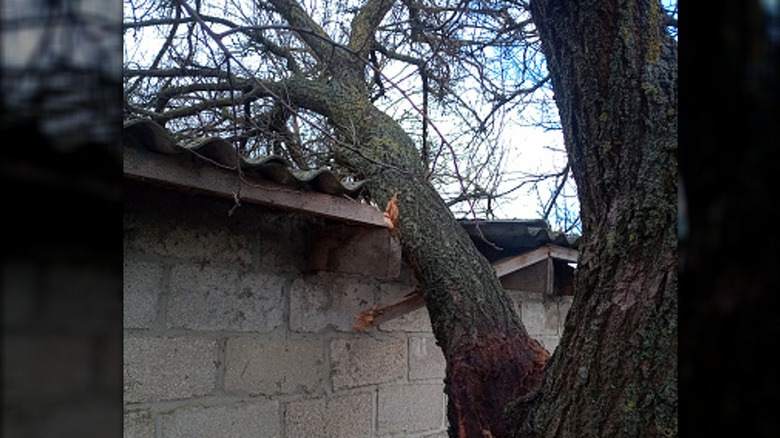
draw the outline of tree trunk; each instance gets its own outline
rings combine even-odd
[[[545,373],[539,404],[532,421],[536,437],[596,436],[677,436],[677,291],[676,252],[677,46],[665,31],[659,1],[641,0],[636,2],[532,0],[532,16],[540,33],[561,119],[567,151],[580,196],[583,239],[575,286],[575,295],[561,342]]]
[[[377,109],[371,102],[365,80],[365,70],[375,31],[394,3],[383,0],[367,0],[353,19],[348,50],[328,43],[322,30],[308,18],[298,3],[290,0],[269,0],[292,26],[311,30],[300,34],[319,59],[327,64],[328,78],[324,80],[293,78],[280,85],[279,94],[286,96],[296,105],[312,110],[327,117],[335,128],[341,143],[334,148],[340,159],[366,179],[371,199],[383,207],[393,196],[397,196],[398,218],[397,230],[404,250],[424,294],[434,334],[446,360],[445,392],[448,396],[448,416],[451,437],[507,437],[515,427],[504,413],[505,407],[518,398],[528,398],[537,392],[549,354],[538,342],[530,337],[515,313],[491,265],[479,252],[438,194],[426,179],[419,153],[410,137],[395,120]],[[521,404],[516,406],[522,413],[525,406]]]
[[[411,139],[397,122],[371,105],[365,97],[356,102],[334,105],[331,120],[344,131],[342,137],[348,137],[348,131],[361,133],[358,151],[343,151],[345,159],[367,179],[371,198],[383,205],[396,194],[399,213],[398,233],[411,266],[422,287],[437,343],[442,348],[446,361],[445,393],[448,397],[448,417],[451,437],[508,437],[517,425],[509,423],[504,408],[518,398],[527,397],[538,390],[545,365],[549,355],[540,344],[529,336],[513,309],[491,265],[477,250],[465,231],[457,222],[439,195],[425,178],[419,155]],[[354,109],[363,107],[362,113],[357,118]],[[358,96],[347,91],[344,95]]]

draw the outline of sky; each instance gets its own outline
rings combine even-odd
[[[121,52],[116,53],[117,41],[116,20],[121,17],[122,4],[117,1],[93,0],[62,0],[62,5],[66,5],[79,15],[87,18],[82,27],[69,35],[62,31],[63,27],[49,27],[49,57],[40,56],[43,34],[37,24],[10,29],[6,24],[12,20],[24,20],[30,17],[40,17],[43,10],[41,6],[50,0],[1,0],[3,9],[2,65],[11,68],[35,64],[42,66],[59,56],[74,66],[91,67],[115,74],[121,63],[106,60],[105,53],[121,56]],[[564,153],[552,151],[564,149],[561,131],[545,131],[540,128],[508,123],[500,141],[504,144],[508,151],[504,167],[505,176],[508,181],[498,191],[510,189],[514,184],[512,180],[519,172],[536,173],[554,172],[560,170],[565,163]],[[506,199],[493,205],[495,218],[540,218],[540,200],[530,186],[514,192]],[[82,120],[71,114],[70,119],[58,124],[53,122],[55,132],[58,126],[78,131],[80,125],[89,124],[89,120]]]

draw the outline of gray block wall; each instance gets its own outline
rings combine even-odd
[[[357,312],[400,300],[412,283],[407,271],[392,282],[369,277],[309,271],[306,258],[318,219],[244,205],[228,216],[232,203],[134,186],[125,189],[124,331],[124,436],[129,438],[210,437],[446,437],[445,398],[443,393],[444,359],[432,335],[426,309],[420,309],[361,334],[352,332]],[[556,345],[562,323],[557,314],[561,305],[513,291],[524,320],[529,317],[529,329],[549,347]]]

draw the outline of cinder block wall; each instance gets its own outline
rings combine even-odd
[[[432,335],[426,309],[417,310],[365,333],[352,333],[357,312],[399,300],[411,289],[408,271],[392,282],[362,276],[306,271],[310,237],[319,220],[246,205],[227,215],[233,203],[132,185],[125,188],[124,335],[124,369],[125,437],[446,437],[445,400],[443,393],[444,359]],[[562,322],[557,314],[562,306],[513,291],[512,297],[526,299],[517,308],[548,347],[557,343]]]

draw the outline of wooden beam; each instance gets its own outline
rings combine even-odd
[[[383,214],[379,209],[369,205],[323,193],[302,191],[281,185],[262,181],[239,181],[235,171],[219,169],[204,162],[195,162],[181,155],[172,156],[147,153],[134,148],[124,148],[124,174],[126,178],[157,184],[183,190],[191,190],[233,200],[236,192],[240,193],[240,201],[313,214],[345,221],[382,227],[386,227]]]
[[[552,244],[548,244],[530,252],[495,262],[493,265],[499,278],[539,262],[549,257],[555,259],[564,260],[568,262],[576,262],[578,258],[578,251],[573,249]]]
[[[384,307],[380,308],[376,306],[366,311],[362,311],[356,315],[357,322],[353,326],[353,331],[363,331],[369,329],[418,309],[425,305],[425,300],[422,294],[418,291],[413,291],[412,293],[400,301]]]
[[[559,245],[549,244],[547,246],[550,252],[549,253],[551,258],[562,260],[575,263],[578,261],[579,251],[574,249],[560,246]]]
[[[578,257],[578,251],[573,249],[552,244],[548,244],[529,252],[494,263],[493,265],[498,277],[500,278],[541,261],[547,260],[546,270],[547,282],[547,293],[552,295],[554,272],[553,259],[563,260],[569,262],[576,262]],[[380,308],[376,306],[371,309],[361,312],[355,317],[358,321],[353,328],[357,331],[362,331],[403,315],[424,306],[425,302],[421,293],[414,293],[394,304]]]
[[[529,252],[503,260],[497,262],[493,264],[497,275],[500,278],[511,273],[529,266],[548,258],[549,254],[549,249],[545,246]]]

